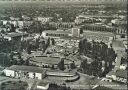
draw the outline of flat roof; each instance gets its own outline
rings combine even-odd
[[[40,56],[35,56],[37,57],[33,58],[33,61],[42,63],[47,64],[52,64],[50,65],[57,64],[62,60],[58,57],[54,57]],[[67,60],[64,60],[65,65],[66,64],[68,64],[72,61]]]
[[[21,65],[23,66],[15,65],[12,66],[6,69],[16,71],[22,71],[31,72],[42,73],[46,71],[42,69],[43,68],[32,66],[27,66]]]
[[[88,31],[90,30],[85,31],[84,29],[83,33],[84,31],[83,35],[87,36],[85,35],[90,36],[94,36],[107,37],[111,37],[115,36],[113,33],[107,32],[94,31]]]
[[[79,40],[83,38],[79,37],[76,37],[68,36],[66,37],[60,37],[60,39],[64,39],[71,40],[69,39],[74,40]]]
[[[13,33],[9,33],[4,36],[12,37],[16,37],[20,36],[29,35],[27,33],[23,33],[11,32]]]
[[[109,87],[101,86],[99,86],[93,89],[94,90],[115,90]]]
[[[64,30],[66,31],[60,30],[49,30],[45,31],[42,31],[46,33],[50,33],[63,34],[68,34],[72,32],[69,30]]]

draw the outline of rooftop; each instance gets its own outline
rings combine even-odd
[[[75,40],[79,40],[83,38],[78,37],[74,37],[68,36],[67,37],[63,37],[59,38],[62,39],[73,40],[71,39]]]
[[[107,74],[109,75],[116,75],[118,77],[127,78],[127,70],[119,70],[121,69],[117,70],[116,72],[112,71]]]
[[[40,56],[35,56],[37,57],[33,58],[33,61],[42,63],[47,64],[52,64],[50,65],[57,64],[62,60],[58,57],[54,57]],[[71,62],[72,61],[66,60],[64,60],[64,63],[67,64]]]
[[[32,72],[40,73],[44,73],[42,72],[46,71],[41,68],[33,66],[26,66],[22,65],[24,66],[14,65],[6,69],[10,70],[19,71],[17,70],[21,71]]]
[[[23,33],[11,32],[13,33],[9,33],[4,36],[13,37],[17,37],[21,36],[28,35],[27,33]]]
[[[83,35],[87,36],[85,35],[90,36],[94,36],[107,37],[111,37],[115,36],[113,33],[107,32],[94,31],[84,31]]]
[[[114,82],[102,81],[99,84],[101,86],[101,88],[105,87],[106,89],[101,89],[101,90],[127,90],[127,85],[119,84]],[[94,89],[94,90],[100,90],[100,89]],[[107,88],[108,88],[108,89]],[[110,89],[109,89],[110,88]]]
[[[42,31],[46,33],[50,33],[63,34],[68,34],[72,32],[69,30],[66,31],[62,30],[49,30],[45,31]]]
[[[110,88],[110,87],[101,86],[99,86],[93,89],[94,90],[115,90]]]

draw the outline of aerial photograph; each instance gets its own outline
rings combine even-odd
[[[127,0],[0,0],[0,90],[128,90],[127,85],[128,84],[127,77],[127,71],[128,69],[127,64],[128,60],[127,56],[128,52],[127,19],[127,4],[128,6]]]

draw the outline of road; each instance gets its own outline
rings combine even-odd
[[[126,56],[125,49],[124,44],[123,46],[123,41],[119,40],[116,40],[115,42],[114,40],[112,44],[114,49],[117,54],[116,62],[115,67],[114,69],[118,69],[120,65],[121,61],[121,57],[125,57]]]

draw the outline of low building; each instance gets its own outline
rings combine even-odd
[[[42,36],[45,38],[49,38],[47,37],[54,38],[67,37],[69,36],[74,37],[81,37],[82,36],[82,32],[80,28],[78,27],[79,28],[76,27],[68,30],[50,30],[42,32]]]
[[[114,81],[122,83],[125,83],[126,85],[127,81],[127,70],[119,70],[121,69],[118,70],[109,72],[106,76],[106,78],[110,78]]]
[[[54,68],[56,68],[58,64],[61,60],[61,58],[59,57],[54,57],[40,56],[35,56],[31,61],[31,63],[44,67],[50,67],[54,66]],[[66,65],[68,65],[73,61],[65,60],[64,60],[64,64]]]
[[[82,25],[82,28],[85,32],[86,30],[89,31],[94,31],[107,32],[116,33],[117,29],[117,28],[111,26],[105,25],[101,23],[96,23],[94,24],[88,24]]]
[[[105,81],[100,81],[99,84],[94,86],[91,90],[127,90],[127,85],[123,85],[111,82]]]
[[[33,18],[37,21],[41,21],[41,23],[45,23],[44,24],[49,22],[54,18],[52,17],[35,17],[37,18]]]
[[[3,24],[3,25],[12,24],[16,27],[23,28],[23,27],[27,27],[31,25],[32,25],[33,21],[28,21],[16,20],[1,20]]]
[[[75,25],[75,23],[73,22],[50,22],[49,25],[58,29],[61,28],[65,29],[74,27]]]
[[[104,32],[90,31],[84,31],[83,36],[84,37],[89,41],[95,40],[93,41],[101,42],[101,41],[108,45],[108,47],[110,47],[110,43],[111,44],[114,39],[115,41],[116,35],[115,34],[108,32],[104,33]]]
[[[6,34],[5,33],[4,38],[10,40],[8,41],[13,40],[18,41],[16,40],[21,41],[21,38],[24,37],[28,36],[28,34],[26,33],[21,33],[14,32],[10,33]]]
[[[22,77],[26,78],[30,78],[35,79],[33,78],[39,79],[43,79],[45,77],[45,73],[46,71],[41,68],[37,67],[29,66],[22,66],[14,65],[10,67],[5,69],[4,72],[5,76],[16,78],[24,78]]]
[[[58,30],[54,31],[56,30],[52,31],[54,30],[50,30],[42,32],[42,36],[45,38],[50,37],[51,38],[55,38],[66,37],[72,32],[68,31]]]
[[[80,25],[78,24],[82,24],[85,23],[83,24],[87,23],[91,23],[102,22],[100,21],[102,20],[93,18],[86,16],[88,17],[81,16],[77,16],[75,20],[75,24]]]

